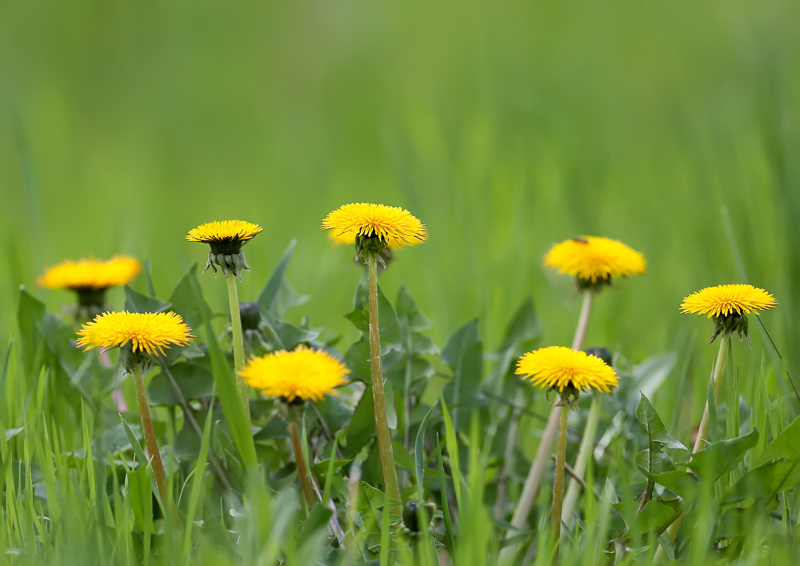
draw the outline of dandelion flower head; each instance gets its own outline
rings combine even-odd
[[[354,203],[344,205],[328,214],[322,225],[322,230],[333,230],[334,238],[345,243],[344,237],[354,242],[357,236],[368,237],[374,237],[394,248],[406,245],[413,245],[425,241],[427,236],[426,227],[408,211],[402,208],[376,204]]]
[[[260,225],[238,220],[229,220],[225,221],[217,221],[203,224],[189,231],[185,239],[191,242],[212,243],[245,242],[252,239],[264,229]]]
[[[268,396],[283,398],[290,403],[297,399],[317,401],[323,400],[325,394],[338,395],[335,387],[348,383],[345,376],[351,372],[345,365],[326,351],[313,349],[300,344],[293,352],[282,350],[259,357],[251,358],[239,373],[249,385],[264,392]]]
[[[707,314],[708,318],[726,316],[733,314],[759,314],[759,311],[775,307],[778,303],[774,297],[763,289],[744,284],[733,284],[705,288],[684,298],[680,308],[683,314],[697,314],[702,315]]]
[[[602,281],[606,282],[615,277],[624,277],[643,274],[646,269],[646,262],[643,255],[619,241],[603,237],[587,236],[582,236],[564,241],[553,246],[544,257],[543,267],[557,270],[561,274],[567,274],[577,277],[579,281],[595,283]]]
[[[165,355],[164,349],[173,345],[184,346],[192,341],[191,329],[184,323],[182,317],[174,312],[158,313],[132,313],[127,312],[108,312],[96,316],[92,322],[84,324],[78,334],[77,346],[89,350],[100,347],[106,349],[125,346],[131,344],[133,353],[145,353],[149,355]]]
[[[525,354],[519,359],[515,373],[531,381],[533,385],[555,389],[560,393],[567,387],[577,391],[593,389],[609,393],[611,387],[616,387],[618,379],[613,369],[597,356],[591,355],[565,347],[557,346],[553,346],[538,349]]]
[[[109,287],[125,285],[135,278],[142,270],[141,262],[131,257],[119,255],[107,261],[99,261],[91,259],[83,259],[76,262],[68,260],[58,265],[48,268],[36,282],[39,286],[50,289],[69,289],[77,291],[103,290]]]

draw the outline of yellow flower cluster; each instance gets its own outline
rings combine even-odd
[[[165,355],[164,349],[176,345],[182,346],[190,343],[193,337],[190,333],[191,329],[183,321],[182,317],[174,312],[156,313],[108,312],[97,316],[92,322],[84,324],[78,334],[77,346],[89,350],[100,347],[105,349],[125,346],[130,343],[134,353],[145,353],[149,355]]]
[[[544,259],[543,267],[557,270],[562,274],[567,274],[576,277],[580,280],[595,283],[599,281],[608,281],[612,278],[643,274],[646,269],[646,263],[643,255],[619,241],[603,237],[587,236],[582,236],[567,240],[555,245],[549,250]]]
[[[542,348],[525,354],[518,361],[516,373],[531,381],[533,385],[539,385],[543,388],[557,389],[560,394],[566,388],[571,388],[578,391],[593,389],[609,393],[611,387],[617,387],[617,377],[613,369],[598,357],[564,347],[556,346]]]
[[[681,305],[681,312],[685,314],[697,314],[702,315],[707,314],[709,318],[713,317],[726,316],[733,314],[759,314],[758,310],[764,310],[777,306],[777,302],[773,296],[763,289],[744,284],[733,284],[705,288],[686,297]]]
[[[238,220],[230,220],[226,221],[217,221],[203,224],[189,231],[185,239],[191,242],[211,243],[230,242],[244,242],[250,240],[263,231],[263,228],[256,224]]]
[[[330,213],[324,220],[322,226],[322,230],[333,230],[334,238],[343,243],[355,242],[356,236],[375,237],[393,248],[420,243],[426,240],[427,234],[425,225],[403,208],[375,204],[356,203],[345,205]]]
[[[38,286],[50,289],[95,290],[101,290],[115,286],[125,285],[135,278],[141,271],[142,267],[139,261],[127,256],[116,256],[107,261],[99,261],[91,259],[84,259],[76,262],[69,260],[48,269],[37,281]]]
[[[314,349],[301,345],[293,351],[282,350],[259,357],[251,358],[239,374],[253,388],[263,391],[266,395],[285,399],[289,404],[296,399],[321,401],[325,394],[338,395],[335,387],[348,383],[345,377],[350,372],[346,366],[326,351]]]

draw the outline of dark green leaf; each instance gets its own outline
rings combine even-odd
[[[756,463],[756,465],[761,465],[766,463],[775,458],[784,458],[790,461],[795,462],[800,461],[800,417],[798,417],[778,434],[766,447]]]
[[[126,300],[123,308],[127,311],[137,313],[158,313],[168,311],[172,305],[171,303],[162,301],[156,298],[142,294],[127,285],[124,288]]]
[[[362,396],[357,405],[347,429],[346,444],[343,448],[343,453],[348,456],[353,456],[359,452],[376,433],[372,390],[371,386],[367,386]]]
[[[655,408],[644,393],[641,393],[641,398],[636,410],[636,418],[645,429],[652,442],[657,442],[668,448],[688,450],[683,444],[668,434],[665,426],[659,416]]]
[[[168,370],[174,379],[176,385],[186,401],[198,398],[211,396],[214,389],[214,377],[208,368],[199,364],[182,362],[169,367]],[[169,377],[162,368],[160,372],[152,378],[148,386],[148,394],[151,402],[155,405],[165,404],[170,405],[179,405],[181,402]]]
[[[674,465],[667,455],[661,452],[653,452],[651,461],[650,450],[646,449],[638,453],[635,458],[635,464],[643,473],[648,472],[652,475],[655,474],[664,474],[676,470]]]
[[[631,523],[625,537],[627,539],[632,539],[640,537],[650,532],[660,534],[676,519],[680,512],[681,501],[676,499],[674,500],[652,500],[648,502]]]
[[[198,294],[193,287],[193,282],[196,283],[197,271],[197,264],[194,264],[189,270],[181,279],[173,291],[169,301],[172,305],[172,311],[181,315],[185,323],[190,327],[194,329],[198,329],[202,327],[203,323],[201,312],[204,308],[206,313],[210,313],[211,309],[202,297],[202,294]]]
[[[324,529],[331,517],[333,512],[318,501],[312,509],[298,537],[297,542],[299,548],[304,542],[309,540],[317,531]]]
[[[397,350],[402,342],[402,336],[399,323],[394,309],[378,285],[379,324],[382,349],[384,344]],[[368,288],[368,279],[365,273],[358,286],[354,300],[354,310],[344,316],[349,320],[363,333],[369,335],[369,311]]]
[[[477,320],[473,320],[460,328],[449,338],[441,353],[441,360],[453,369],[453,378],[445,387],[443,393],[446,400],[452,411],[454,424],[458,430],[457,424],[459,413],[469,413],[478,400],[479,389],[483,374],[483,346]]]
[[[780,491],[793,489],[800,480],[800,462],[781,459],[748,471],[740,480],[739,480],[730,493],[724,497],[723,503],[733,503],[747,499],[770,499],[775,497]]]
[[[263,322],[269,329],[275,338],[279,348],[287,350],[293,350],[298,344],[310,342],[316,339],[320,334],[318,331],[305,329],[288,322],[275,319],[263,308],[261,312]]]
[[[402,283],[398,291],[397,302],[397,315],[398,319],[403,320],[410,329],[416,331],[424,330],[432,326],[433,322],[426,317],[420,310],[416,302],[407,290],[406,285]]]
[[[756,444],[759,435],[757,429],[747,434],[731,440],[720,441],[709,445],[703,450],[693,455],[689,467],[702,481],[712,483],[736,466],[750,448]]]

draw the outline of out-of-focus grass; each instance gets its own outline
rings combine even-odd
[[[156,288],[164,295],[190,262],[203,261],[206,249],[181,241],[188,229],[204,221],[237,217],[262,224],[266,230],[246,250],[256,275],[245,277],[241,296],[254,297],[268,270],[293,236],[300,240],[288,275],[300,292],[314,296],[305,311],[331,335],[350,331],[340,315],[348,310],[359,273],[346,249],[331,249],[318,224],[328,211],[351,200],[403,205],[429,225],[430,242],[401,252],[382,280],[391,291],[404,280],[437,325],[432,332],[439,342],[465,320],[478,315],[492,347],[511,311],[528,292],[536,296],[550,344],[568,344],[578,307],[570,281],[542,272],[540,259],[551,243],[583,232],[619,238],[647,254],[650,269],[644,279],[625,281],[600,298],[587,342],[621,347],[634,359],[675,346],[679,329],[690,322],[676,310],[683,296],[704,286],[739,280],[718,210],[727,205],[751,282],[775,293],[781,307],[763,317],[781,345],[797,344],[800,334],[791,316],[800,306],[800,105],[800,5],[796,2],[579,2],[563,3],[487,2],[260,2],[178,1],[138,4],[81,0],[65,3],[33,1],[6,3],[0,9],[0,269],[0,330],[11,330],[18,285],[31,286],[42,267],[68,257],[126,252],[152,261]],[[205,275],[203,288],[218,310],[224,310],[224,284]],[[703,391],[712,349],[701,349],[696,386]],[[760,356],[736,347],[737,359],[753,367]],[[37,291],[55,309],[70,296]],[[795,368],[798,355],[785,347]]]

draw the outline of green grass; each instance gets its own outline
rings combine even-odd
[[[380,283],[392,302],[403,282],[435,324],[427,333],[441,348],[456,329],[477,316],[485,354],[501,348],[507,323],[526,296],[533,295],[543,331],[539,344],[569,344],[580,307],[571,280],[542,271],[540,260],[551,244],[580,233],[616,237],[646,254],[648,274],[620,283],[597,299],[586,345],[608,346],[635,375],[652,356],[675,352],[674,365],[650,397],[671,433],[686,443],[702,412],[715,347],[706,346],[711,323],[678,314],[680,299],[701,287],[744,280],[771,291],[781,304],[761,317],[800,389],[800,329],[793,317],[800,307],[800,152],[800,37],[795,30],[800,11],[797,2],[584,2],[561,4],[499,2],[316,2],[227,4],[213,1],[134,4],[84,1],[61,3],[32,1],[0,6],[0,335],[15,342],[0,386],[3,427],[25,429],[0,444],[5,512],[0,540],[7,563],[92,563],[99,559],[138,564],[144,543],[153,545],[152,563],[187,560],[186,539],[154,533],[164,525],[148,523],[145,468],[134,471],[129,448],[123,463],[70,457],[119,422],[102,399],[100,412],[58,397],[53,375],[21,357],[27,338],[15,319],[21,284],[57,314],[72,296],[34,287],[44,267],[71,258],[127,253],[151,262],[155,293],[164,301],[191,264],[206,261],[203,247],[182,241],[189,228],[213,219],[242,218],[266,228],[245,250],[253,271],[245,274],[239,297],[253,301],[291,239],[299,240],[287,276],[296,290],[312,299],[287,315],[296,324],[304,316],[343,352],[359,334],[345,318],[361,275],[349,249],[332,248],[318,226],[329,211],[346,202],[365,201],[405,206],[429,226],[429,242],[400,252]],[[172,487],[185,498],[207,522],[194,530],[191,554],[198,560],[245,563],[282,556],[307,564],[322,535],[284,512],[302,505],[294,492],[276,488],[275,478],[238,478],[253,489],[244,503],[219,492],[208,471],[199,485],[185,464]],[[471,439],[469,414],[458,415],[458,431],[448,435],[438,408],[427,434],[440,433],[442,446],[462,445],[463,483],[449,492],[469,560],[479,565],[501,539],[490,523],[496,475],[493,465],[483,478],[473,464],[503,455],[505,405],[494,401],[484,423],[497,425],[496,437]],[[742,395],[741,423],[763,431],[757,451],[789,423],[800,407],[759,324],[751,319],[753,350],[735,340],[732,347],[737,380],[729,379],[720,401]],[[630,465],[635,448],[615,438],[608,450],[620,457],[592,471],[599,492],[609,476],[621,500],[636,494],[642,476]],[[513,501],[536,447],[541,423],[524,412],[508,496]],[[615,517],[603,498],[583,509],[598,541],[619,533]],[[226,312],[225,285],[206,273],[199,284],[214,313]],[[603,412],[601,433],[621,408],[632,418],[638,396],[628,388]],[[797,491],[776,510],[796,542]],[[183,422],[158,408],[163,442],[175,438]],[[547,411],[542,396],[523,389],[517,401],[538,412]],[[592,561],[585,537],[568,552],[570,562]],[[733,434],[734,408],[720,412],[720,438]],[[700,533],[683,554],[697,559],[709,548]],[[428,471],[438,476],[434,435],[427,439]],[[549,494],[543,493],[527,540],[548,508]],[[232,527],[231,506],[254,518]],[[225,455],[225,435],[216,436],[209,453]],[[738,252],[732,250],[721,207],[726,208]],[[340,471],[331,490],[341,494],[347,475]],[[110,302],[122,309],[124,292],[114,290]],[[748,541],[773,527],[759,521]],[[29,497],[35,484],[46,491],[46,498]],[[782,549],[776,544],[770,559],[780,564]],[[225,531],[242,528],[238,545]],[[481,375],[488,380],[494,361],[488,359]],[[578,431],[587,410],[570,423]],[[145,293],[144,277],[134,287]]]

